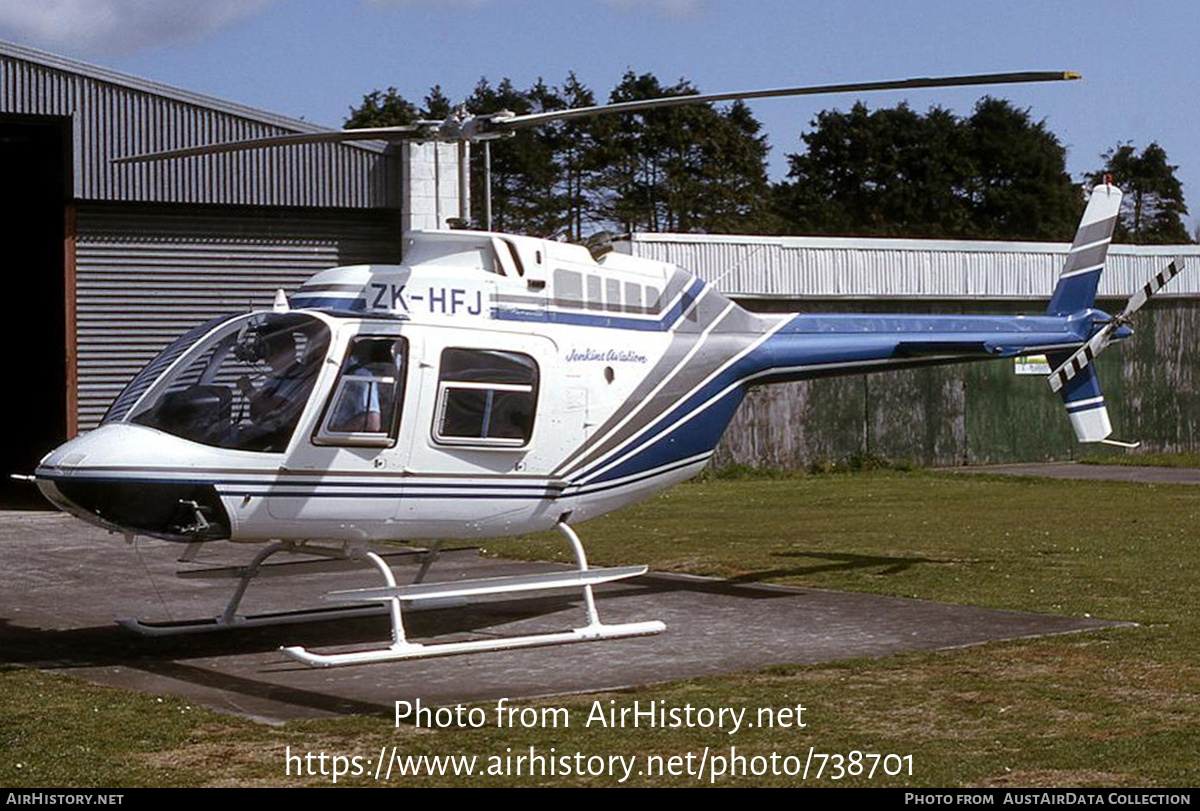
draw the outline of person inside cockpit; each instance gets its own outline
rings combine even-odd
[[[261,349],[270,370],[258,386],[253,383],[249,375],[243,375],[238,381],[238,387],[249,402],[251,421],[258,425],[270,419],[272,414],[288,407],[296,398],[296,388],[307,383],[306,367],[297,360],[297,350],[295,338],[288,329],[262,335],[261,340]]]
[[[257,386],[247,374],[238,379],[237,385],[249,404],[249,425],[243,427],[243,440],[257,450],[283,450],[307,401],[316,370],[311,363],[303,363],[298,357],[296,338],[290,328],[261,333],[259,337],[261,357],[269,368]]]

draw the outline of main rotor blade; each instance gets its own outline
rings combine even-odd
[[[524,128],[554,121],[571,120],[604,114],[641,112],[650,109],[691,104],[762,98],[964,86],[1075,80],[1082,77],[1074,71],[1040,71],[925,78],[797,87],[761,90],[674,96],[515,116],[492,121],[488,129],[501,130]]]
[[[441,125],[440,121],[406,125],[272,136],[154,152],[115,158],[112,163],[127,164],[248,150],[262,148],[321,143],[336,143],[367,140],[398,140],[417,139],[430,131],[430,125]]]
[[[705,94],[674,96],[524,115],[490,114],[443,121],[422,120],[410,125],[393,126],[283,135],[167,150],[115,158],[113,163],[128,164],[283,146],[325,143],[339,143],[366,140],[406,140],[473,141],[499,137],[514,130],[531,127],[553,121],[570,120],[605,114],[639,112],[655,108],[744,99],[893,90],[1071,80],[1081,78],[1077,72],[1059,71],[1055,72],[1025,72],[926,78]]]

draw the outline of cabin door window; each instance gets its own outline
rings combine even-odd
[[[318,444],[389,446],[395,442],[402,399],[406,346],[403,338],[391,336],[360,337],[353,338],[316,438]]]

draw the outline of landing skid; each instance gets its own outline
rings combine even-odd
[[[135,618],[118,618],[117,623],[127,629],[144,636],[168,636],[198,634],[237,629],[299,624],[317,621],[379,616],[386,613],[386,608],[378,605],[323,608],[249,615],[238,614],[238,609],[251,582],[260,572],[263,565],[268,558],[281,552],[310,555],[337,560],[351,560],[364,558],[363,551],[353,547],[327,547],[289,541],[273,543],[263,548],[238,574],[239,583],[221,615],[213,618],[167,622],[148,622]],[[413,582],[419,583],[439,554],[441,542],[437,542],[422,555],[421,567]],[[464,604],[463,600],[449,599],[422,607],[428,609],[449,607]],[[195,553],[190,545],[180,561],[192,561]]]
[[[376,606],[343,609],[333,608],[251,615],[238,615],[231,621],[215,618],[169,622],[148,622],[135,618],[124,618],[116,620],[120,626],[144,636],[172,636],[207,633],[225,630],[299,624],[316,621],[377,616],[386,612],[383,608]]]
[[[580,539],[564,520],[555,525],[571,546],[577,565],[577,570],[425,584],[421,582],[440,551],[439,543],[426,552],[414,582],[400,587],[390,566],[376,553],[359,549],[331,548],[291,542],[275,543],[263,549],[241,572],[239,584],[220,617],[191,622],[149,623],[134,619],[118,620],[122,626],[147,636],[163,636],[299,623],[337,618],[390,615],[391,644],[370,650],[323,654],[298,646],[281,648],[285,654],[311,667],[331,667],[557,645],[599,640],[652,635],[666,630],[663,622],[655,621],[609,625],[600,621],[592,586],[645,574],[646,566],[590,569]],[[565,631],[455,642],[419,643],[407,641],[402,612],[464,604],[472,597],[581,589],[583,594],[587,624]],[[344,603],[366,603],[362,605],[292,612],[244,616],[236,613],[249,585],[269,557],[282,551],[343,559],[367,559],[384,578],[384,587],[337,591],[325,595],[324,599]]]
[[[386,648],[331,654],[316,653],[301,647],[284,647],[282,652],[303,663],[318,668],[395,661],[489,651],[508,650],[658,634],[666,628],[661,621],[607,625],[600,621],[592,589],[594,584],[637,576],[645,573],[647,567],[625,567],[613,569],[590,569],[579,536],[562,520],[555,526],[568,541],[576,559],[577,571],[490,578],[423,585],[397,586],[391,569],[373,553],[366,553],[385,578],[386,587],[331,593],[326,598],[341,601],[381,601],[388,606],[392,625],[391,643]],[[401,606],[402,601],[417,601],[535,591],[560,590],[582,588],[588,624],[567,631],[502,638],[428,644],[409,642],[406,637]]]

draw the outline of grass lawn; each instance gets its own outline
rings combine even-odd
[[[362,717],[270,727],[220,715],[178,701],[88,686],[64,677],[20,669],[0,670],[0,784],[8,786],[328,785],[329,778],[285,776],[286,751],[370,756],[386,746],[411,755],[477,755],[482,769],[491,755],[529,751],[598,755],[701,757],[701,752],[767,756],[860,751],[911,756],[912,775],[830,778],[830,768],[815,785],[952,786],[1192,786],[1200,784],[1200,603],[1195,585],[1200,488],[1104,482],[1052,481],[922,472],[874,471],[775,479],[712,480],[680,486],[658,498],[580,528],[595,564],[648,563],[653,569],[948,601],[956,603],[1137,621],[1140,627],[938,652],[762,671],[644,688],[621,694],[564,697],[531,704],[568,708],[570,729],[395,729],[391,718]],[[595,700],[618,707],[654,701],[674,707],[805,707],[805,729],[747,728],[732,736],[714,729],[586,729],[583,725]],[[451,777],[392,778],[391,785],[614,785],[612,777]],[[556,535],[489,543],[489,551],[508,556],[566,559]],[[798,776],[719,777],[722,785],[802,785]],[[626,785],[699,785],[695,775],[638,776],[635,771]],[[338,784],[380,785],[362,776]]]

